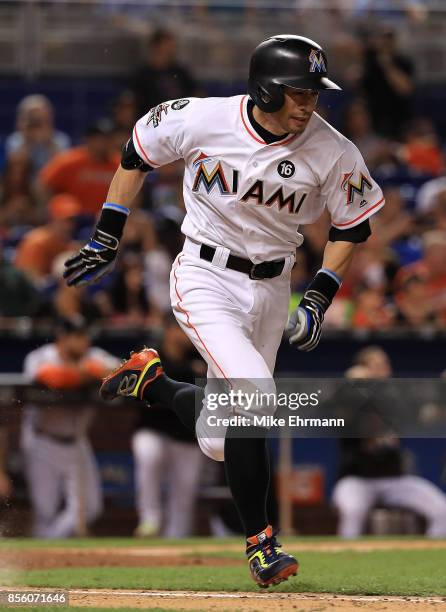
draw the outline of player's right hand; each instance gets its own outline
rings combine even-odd
[[[286,328],[289,338],[289,343],[294,346],[299,350],[307,352],[313,350],[318,345],[321,335],[324,313],[317,303],[310,299],[304,297],[295,311],[291,314]]]
[[[65,270],[63,276],[66,280],[68,286],[81,286],[94,283],[113,269],[119,245],[119,239],[96,228],[94,235],[84,247],[80,249],[79,253],[65,262]]]

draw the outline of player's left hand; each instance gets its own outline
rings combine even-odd
[[[289,336],[289,343],[294,346],[299,350],[307,352],[313,350],[318,345],[321,335],[324,312],[320,306],[314,301],[304,297],[295,311],[290,315],[286,330]]]

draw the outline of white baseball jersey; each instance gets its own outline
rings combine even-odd
[[[177,321],[209,365],[205,405],[196,423],[197,440],[203,452],[215,460],[224,460],[225,423],[214,427],[206,400],[220,391],[220,383],[239,390],[257,388],[263,393],[274,392],[273,374],[277,352],[287,319],[290,293],[290,276],[296,249],[304,241],[298,226],[316,221],[326,206],[331,214],[333,225],[341,230],[355,227],[385,204],[381,191],[371,177],[357,148],[314,112],[303,134],[286,136],[280,141],[268,144],[252,129],[247,112],[248,96],[236,96],[227,98],[183,99],[159,104],[137,122],[133,134],[133,143],[140,157],[155,168],[181,158],[185,161],[183,193],[187,213],[181,229],[187,238],[182,251],[174,262],[170,278],[171,304]],[[229,252],[250,259],[253,263],[285,258],[282,274],[272,279],[254,280],[247,275],[226,267]],[[200,242],[217,247],[212,262],[200,258]],[[222,407],[220,416],[228,416],[228,408]]]
[[[42,409],[37,409],[32,416],[33,425],[50,434],[68,436],[75,436],[81,432],[85,434],[91,418],[91,409],[87,407],[76,409],[58,405]],[[56,344],[50,343],[38,348],[29,353],[25,359],[24,366],[24,374],[30,383],[35,380],[42,365],[64,365]],[[85,355],[85,360],[92,360],[102,364],[107,369],[112,369],[118,366],[120,360],[98,347],[90,347]]]
[[[252,128],[247,115],[248,95],[222,98],[195,98],[163,102],[138,121],[133,131],[133,142],[140,157],[155,168],[181,158],[185,160],[184,199],[187,213],[182,228],[183,233],[194,240],[214,246],[223,246],[255,263],[289,256],[304,241],[298,227],[316,221],[327,206],[333,226],[342,230],[354,227],[378,211],[385,204],[382,192],[371,176],[357,147],[314,112],[303,134],[289,136],[271,144],[266,144]]]
[[[102,496],[100,479],[93,451],[86,436],[93,414],[93,409],[87,406],[77,408],[63,406],[63,398],[60,405],[28,409],[24,415],[21,440],[24,457],[24,466],[34,514],[33,535],[37,537],[56,538],[73,536],[76,532],[79,513],[83,512],[87,524],[98,516],[102,508]],[[58,366],[64,364],[56,344],[50,343],[30,352],[25,359],[24,373],[29,382],[36,381],[41,366],[50,365]],[[90,347],[85,355],[85,359],[98,362],[108,369],[116,367],[120,363],[117,358],[97,347]],[[76,442],[65,444],[59,442],[51,436],[75,437]],[[83,511],[78,509],[83,505]]]

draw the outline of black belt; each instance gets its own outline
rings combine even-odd
[[[285,263],[285,259],[283,259],[272,261],[266,261],[258,264],[254,264],[249,260],[230,254],[227,260],[226,267],[233,270],[244,273],[249,275],[249,278],[255,280],[270,279],[279,276],[283,271]],[[208,245],[202,244],[200,248],[200,258],[205,259],[211,263],[216,252],[216,248]]]
[[[58,443],[66,445],[73,445],[76,441],[76,437],[68,435],[60,435],[47,432],[38,427],[35,428],[35,433],[39,435],[50,439]]]

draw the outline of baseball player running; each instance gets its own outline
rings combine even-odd
[[[370,236],[369,217],[385,205],[381,191],[369,173],[357,148],[315,112],[319,90],[341,89],[327,77],[327,55],[316,42],[296,35],[277,35],[261,43],[252,54],[247,95],[219,98],[169,100],[148,111],[136,124],[112,183],[93,237],[79,254],[67,261],[65,276],[69,285],[92,283],[112,268],[132,202],[144,182],[145,173],[180,158],[185,159],[184,196],[187,213],[181,229],[186,236],[183,249],[174,262],[170,278],[172,308],[179,323],[209,365],[203,408],[195,420],[197,387],[171,380],[164,374],[157,352],[149,348],[135,354],[121,367],[104,380],[100,394],[109,400],[121,394],[148,402],[161,402],[175,411],[182,420],[194,428],[201,450],[214,460],[224,461],[228,482],[246,533],[246,549],[251,575],[261,587],[277,584],[298,572],[298,561],[281,550],[266,515],[265,500],[269,479],[266,431],[259,427],[247,437],[235,424],[225,428],[224,435],[216,435],[209,423],[206,400],[216,388],[260,388],[262,392],[274,390],[273,374],[276,354],[286,326],[290,343],[305,352],[314,349],[319,342],[324,315],[331,303],[352,260],[356,245]],[[291,273],[297,248],[304,242],[298,227],[316,221],[326,206],[333,220],[321,266],[287,324]]]

